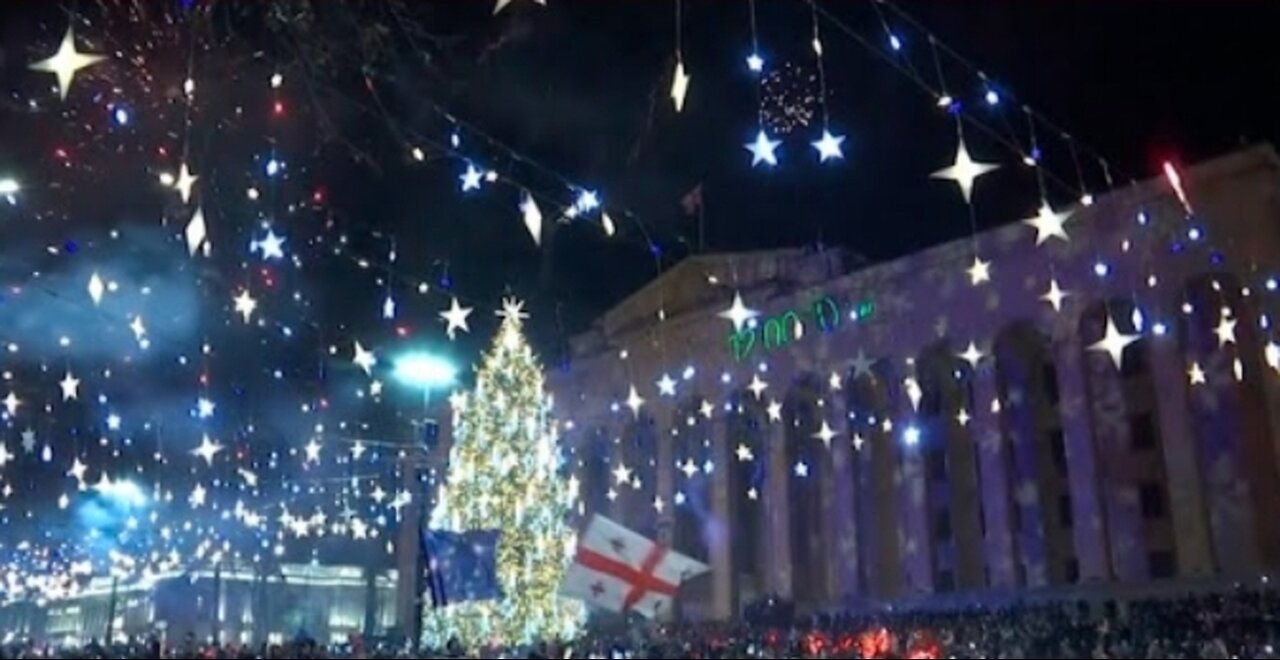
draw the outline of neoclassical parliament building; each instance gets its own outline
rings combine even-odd
[[[1273,324],[1280,315],[1280,246],[1280,159],[1270,147],[1257,146],[1182,171],[1181,192],[1165,177],[1131,185],[1072,208],[1063,233],[1038,244],[1037,228],[1019,222],[894,261],[866,266],[835,250],[790,250],[691,257],[620,304],[573,341],[571,368],[548,376],[569,460],[580,485],[582,515],[600,512],[708,563],[713,571],[684,587],[685,609],[700,617],[727,618],[766,594],[789,599],[805,612],[865,603],[1114,584],[1252,579],[1280,567],[1280,349]]]

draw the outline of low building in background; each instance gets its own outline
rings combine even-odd
[[[356,637],[383,637],[393,632],[396,618],[396,572],[373,573],[359,567],[287,564],[271,575],[234,569],[154,576],[144,581],[114,584],[110,578],[95,578],[76,593],[56,600],[16,602],[0,609],[0,626],[7,638],[4,642],[31,639],[58,645],[80,645],[106,639],[109,629],[114,640],[160,636],[175,646],[191,636],[202,642],[216,639],[223,643],[252,644],[288,642],[303,636],[324,644],[343,644]]]

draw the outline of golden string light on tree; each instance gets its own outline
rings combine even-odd
[[[431,528],[452,531],[500,530],[502,535],[497,550],[497,577],[504,593],[503,600],[461,603],[427,614],[423,629],[427,645],[441,648],[454,637],[468,646],[497,642],[522,644],[540,640],[572,637],[583,624],[585,612],[581,603],[558,595],[562,578],[573,552],[575,537],[568,521],[575,498],[569,477],[564,473],[540,363],[523,335],[523,303],[504,301],[501,326],[478,371],[474,393],[456,415],[449,473],[431,520]]]

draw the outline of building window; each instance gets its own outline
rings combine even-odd
[[[1155,449],[1158,445],[1157,432],[1152,415],[1148,413],[1141,413],[1130,417],[1130,425],[1133,450],[1144,451]]]
[[[1059,496],[1058,501],[1058,508],[1059,520],[1062,527],[1068,529],[1072,528],[1074,524],[1073,501],[1070,493],[1064,493]]]
[[[935,577],[935,593],[947,593],[952,592],[956,589],[955,581],[955,577],[953,572],[949,570],[940,570]]]
[[[1163,579],[1175,577],[1176,569],[1176,560],[1174,554],[1170,551],[1166,550],[1152,551],[1148,555],[1148,559],[1150,575],[1154,579]]]
[[[1064,578],[1067,584],[1077,584],[1080,580],[1079,561],[1073,558],[1074,559],[1069,559],[1064,562]]]
[[[1057,371],[1055,365],[1050,362],[1045,362],[1042,367],[1042,385],[1045,396],[1048,403],[1055,405],[1059,403],[1060,399],[1060,395]]]
[[[935,482],[947,480],[947,456],[944,448],[936,445],[931,447],[927,455],[929,480]]]
[[[1166,514],[1166,504],[1163,489],[1159,483],[1147,482],[1140,485],[1139,490],[1139,496],[1142,514],[1145,520],[1155,520],[1164,518]]]
[[[937,542],[949,542],[952,537],[952,523],[949,509],[943,509],[936,512],[934,516],[934,537]]]
[[[1068,472],[1068,468],[1064,433],[1061,428],[1050,430],[1049,440],[1052,453],[1053,463],[1059,477],[1066,476]]]

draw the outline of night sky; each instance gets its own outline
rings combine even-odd
[[[681,43],[691,83],[684,113],[675,113],[668,95],[677,36],[672,2],[519,0],[496,18],[490,2],[245,2],[106,0],[69,4],[10,0],[0,9],[0,177],[16,177],[24,187],[12,205],[0,199],[0,342],[16,345],[0,361],[29,413],[4,420],[10,452],[27,426],[92,451],[113,413],[147,450],[127,462],[168,451],[184,456],[203,432],[215,433],[244,464],[276,475],[281,489],[300,475],[285,468],[316,424],[398,430],[415,397],[389,391],[379,403],[350,357],[354,340],[386,357],[407,346],[432,346],[469,365],[497,325],[491,312],[505,294],[528,299],[535,342],[548,362],[561,363],[566,341],[605,309],[699,247],[698,216],[684,213],[681,197],[701,185],[706,251],[728,251],[810,245],[840,246],[879,261],[967,235],[971,223],[951,184],[928,178],[955,156],[955,121],[897,66],[938,82],[927,31],[868,1],[820,4],[830,127],[848,136],[843,163],[820,165],[808,143],[822,133],[810,5],[797,1],[759,1],[758,38],[769,72],[792,72],[766,86],[745,66],[752,38],[746,2],[685,2]],[[1280,10],[1265,2],[1096,2],[907,2],[902,5],[938,38],[986,73],[1001,102],[989,106],[974,72],[944,57],[943,74],[970,123],[966,133],[974,157],[1007,165],[981,187],[977,224],[987,228],[1030,216],[1040,204],[1032,170],[978,127],[1026,143],[1025,103],[1062,128],[1037,127],[1054,205],[1064,205],[1084,193],[1061,129],[1076,137],[1085,189],[1105,192],[1098,154],[1109,160],[1117,183],[1153,175],[1165,159],[1186,164],[1279,136],[1280,58],[1267,51]],[[51,87],[53,77],[27,67],[55,51],[73,10],[80,49],[114,57],[78,75],[65,103]],[[813,114],[784,137],[778,168],[753,168],[745,145],[760,128],[761,105],[771,131],[784,111]],[[605,237],[599,212],[555,222],[583,188],[598,190],[619,234]],[[191,259],[178,236],[198,205],[206,213],[213,256]],[[437,315],[455,296],[474,308],[471,333],[450,344]],[[158,174],[176,171],[184,156],[201,178],[190,205],[156,182]],[[522,188],[535,193],[546,219],[541,247],[534,245],[516,210]],[[268,263],[248,249],[269,227],[288,237],[286,259]],[[458,181],[469,162],[497,171],[501,181],[464,194]],[[78,408],[63,406],[56,382],[71,368],[85,380]],[[43,511],[61,492],[26,486],[14,510]],[[95,307],[84,289],[95,271],[120,285]],[[248,288],[258,299],[252,324],[232,311],[232,296]],[[199,395],[218,401],[218,416],[201,420],[189,411]],[[140,312],[146,319],[146,347],[129,324]],[[66,469],[61,454],[45,476],[57,480]],[[387,297],[397,302],[394,319],[382,316]],[[193,97],[182,91],[188,74],[197,83]],[[893,53],[885,27],[901,40]]]

